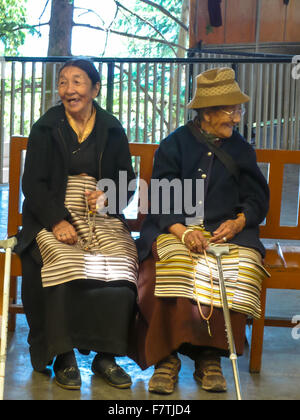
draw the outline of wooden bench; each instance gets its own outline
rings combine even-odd
[[[279,289],[300,290],[300,247],[289,245],[282,247],[285,263],[280,257],[276,249],[267,249],[266,255],[264,263],[271,276],[264,281],[261,295],[262,315],[261,319],[253,321],[252,332],[250,360],[250,364],[249,368],[251,373],[260,372],[262,356],[264,328],[265,326],[280,327],[296,327],[292,322],[292,317],[297,314],[291,314],[289,319],[265,317],[266,297],[268,289]],[[298,216],[299,208],[297,210],[297,220],[294,226],[286,226],[281,223],[281,213],[284,183],[285,165],[300,165],[300,151],[274,150],[256,150],[258,163],[264,163],[268,165],[268,182],[270,190],[270,208],[264,225],[260,226],[260,237],[263,238],[277,240],[286,240],[291,241],[300,239],[300,221]],[[299,185],[297,189],[299,192]]]
[[[300,290],[300,252],[295,248],[283,247],[286,267],[275,249],[268,249],[265,261],[266,266],[272,277],[265,280],[262,290],[262,319],[253,321],[252,332],[250,361],[249,368],[250,372],[259,372],[261,368],[264,326],[277,326],[291,327],[296,326],[291,322],[292,314],[290,320],[282,319],[270,319],[265,317],[266,289],[293,289]],[[261,226],[261,238],[296,240],[300,238],[300,227],[298,222],[296,226],[281,226],[280,219],[281,202],[285,164],[300,164],[300,151],[290,151],[256,150],[258,161],[268,165],[268,180],[271,192],[270,210],[267,216],[265,224]],[[27,138],[21,137],[15,137],[11,138],[10,157],[8,221],[7,235],[14,236],[22,223],[20,208],[20,186],[22,163],[22,155],[27,145]],[[140,178],[145,180],[149,183],[151,177],[154,154],[158,146],[153,144],[130,143],[131,155],[137,157],[136,165]],[[10,311],[11,315],[10,330],[15,330],[15,313],[23,313],[22,305],[16,305],[16,278],[21,275],[21,265],[18,256],[13,253],[11,275],[12,281]],[[132,231],[139,232],[144,215],[138,214],[136,219],[127,220]],[[4,259],[4,253],[0,252],[0,297],[2,306],[2,291]],[[2,313],[2,307],[0,307],[0,313]]]

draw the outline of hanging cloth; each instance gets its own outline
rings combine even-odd
[[[222,26],[222,21],[221,4],[221,0],[208,0],[208,9],[210,21],[210,25],[214,27],[217,27]]]

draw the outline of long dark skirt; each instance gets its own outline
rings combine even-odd
[[[22,299],[27,320],[30,329],[28,339],[30,348],[31,362],[34,369],[40,371],[44,370],[48,362],[57,355],[70,351],[75,348],[94,351],[111,353],[117,356],[125,356],[128,351],[128,334],[134,318],[136,307],[136,292],[134,286],[127,286],[125,281],[113,286],[108,286],[97,280],[77,280],[51,287],[43,288],[41,281],[41,267],[34,261],[29,253],[25,253],[21,256],[22,264]]]
[[[228,356],[228,345],[225,330],[225,323],[222,309],[214,308],[210,323],[212,338],[208,333],[207,323],[200,316],[197,304],[186,298],[158,298],[154,296],[155,278],[155,259],[150,257],[140,265],[138,284],[138,295],[139,311],[136,322],[135,334],[132,340],[131,356],[143,370],[153,365],[176,350],[193,358],[201,347],[212,347],[220,350],[223,356]],[[241,355],[244,351],[246,316],[242,314],[231,312],[231,319],[237,354]],[[202,313],[207,317],[211,308],[202,304]]]

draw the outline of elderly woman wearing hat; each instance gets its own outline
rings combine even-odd
[[[155,364],[154,373],[149,382],[149,391],[164,394],[172,393],[176,384],[181,364],[178,353],[185,354],[195,361],[194,379],[207,391],[226,391],[226,382],[221,369],[221,356],[228,356],[228,346],[225,332],[223,311],[221,307],[215,258],[205,252],[209,244],[228,244],[230,251],[223,264],[224,278],[226,283],[231,319],[237,354],[242,355],[245,341],[245,327],[247,316],[260,317],[260,285],[266,274],[261,263],[265,250],[259,239],[259,225],[264,219],[268,210],[269,194],[267,182],[257,166],[255,151],[234,128],[240,121],[244,105],[250,98],[242,92],[235,80],[235,72],[230,68],[219,68],[206,71],[197,77],[197,87],[194,98],[187,106],[197,112],[195,119],[180,127],[162,141],[155,157],[152,180],[181,180],[182,191],[169,190],[170,207],[168,212],[160,211],[156,214],[148,214],[141,231],[141,236],[137,244],[141,263],[138,283],[140,312],[137,323],[137,361],[143,369]],[[183,201],[190,201],[190,208],[196,209],[197,205],[203,204],[204,210],[197,218],[187,212]],[[201,183],[203,187],[203,203],[198,204],[196,190]],[[192,185],[193,189],[189,195],[186,185]],[[178,211],[178,203],[182,199],[182,211]],[[189,179],[192,184],[184,183]],[[160,198],[165,198],[165,192]]]

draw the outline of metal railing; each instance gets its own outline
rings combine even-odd
[[[169,133],[193,116],[186,106],[193,94],[195,75],[209,68],[220,66],[232,66],[236,71],[237,79],[241,87],[251,98],[239,127],[240,132],[250,142],[261,148],[299,149],[300,82],[291,77],[292,65],[292,56],[259,56],[212,53],[206,51],[197,57],[184,59],[150,59],[92,58],[101,76],[101,91],[97,99],[100,105],[114,114],[122,122],[130,141],[158,143]],[[58,103],[56,80],[58,69],[69,57],[30,58],[18,57],[7,57],[1,62],[0,135],[0,183],[7,182],[9,143],[12,134],[28,135],[32,125],[49,107]]]

